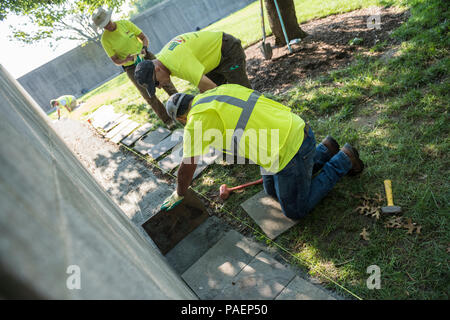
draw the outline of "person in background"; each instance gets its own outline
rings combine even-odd
[[[146,89],[136,82],[134,74],[136,65],[143,60],[151,60],[156,58],[153,53],[148,50],[149,41],[145,34],[134,24],[130,21],[126,20],[111,21],[111,17],[112,11],[104,9],[100,7],[93,12],[92,19],[93,23],[99,28],[105,29],[100,40],[106,53],[115,64],[123,68],[129,78],[139,91],[142,96],[168,128],[172,129],[175,125],[172,120],[167,114],[164,106],[155,95],[149,96]],[[169,81],[161,87],[167,92],[169,96],[178,92],[172,83]]]
[[[77,102],[76,98],[72,95],[63,95],[56,99],[51,100],[50,103],[52,107],[56,107],[57,108],[58,120],[60,120],[61,110],[60,112],[61,106],[65,107],[68,112],[72,112],[75,107],[77,106]]]

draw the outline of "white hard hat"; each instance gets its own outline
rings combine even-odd
[[[177,121],[177,115],[180,107],[186,110],[189,104],[194,97],[193,95],[182,93],[176,93],[170,97],[166,103],[166,110],[169,116],[175,121]]]

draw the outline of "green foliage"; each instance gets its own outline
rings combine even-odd
[[[31,13],[35,10],[38,10],[40,7],[48,5],[49,3],[54,5],[63,3],[65,0],[56,0],[52,1],[44,0],[2,0],[0,3],[0,21],[4,20],[10,12],[11,13],[22,15],[27,15]]]
[[[91,14],[95,8],[102,5],[108,7],[117,9],[123,4],[124,0],[85,0],[63,1],[58,0],[52,1],[28,1],[24,0],[16,1],[9,1],[9,0],[0,4],[0,20],[5,18],[9,12],[22,16],[26,16],[28,19],[27,23],[17,26],[10,26],[11,34],[10,39],[20,41],[26,43],[32,43],[47,39],[51,39],[55,41],[62,39],[66,39],[80,41],[84,42],[97,40],[100,34],[96,27],[91,23]],[[29,25],[36,26],[30,30]],[[53,45],[54,41],[49,44]]]

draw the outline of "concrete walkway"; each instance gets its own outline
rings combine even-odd
[[[304,279],[299,270],[281,263],[276,257],[274,251],[241,235],[215,216],[206,216],[202,223],[187,235],[165,254],[169,263],[197,295],[201,299],[341,299],[338,296]],[[53,122],[53,126],[77,157],[134,224],[145,234],[143,225],[158,214],[160,206],[166,197],[172,193],[175,188],[165,178],[157,176],[140,160],[130,153],[124,153],[117,144],[107,140],[95,131],[91,125],[67,119]],[[150,243],[155,246],[154,242],[148,238]]]

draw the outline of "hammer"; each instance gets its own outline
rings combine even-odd
[[[224,200],[228,199],[232,191],[237,190],[253,185],[261,184],[263,181],[262,177],[261,179],[241,185],[235,187],[229,188],[228,187],[226,184],[222,184],[220,187],[220,198]]]
[[[399,206],[394,206],[393,201],[392,191],[391,180],[384,180],[385,191],[386,193],[388,205],[384,207],[381,208],[382,213],[393,214],[400,213],[401,211],[401,207]]]

